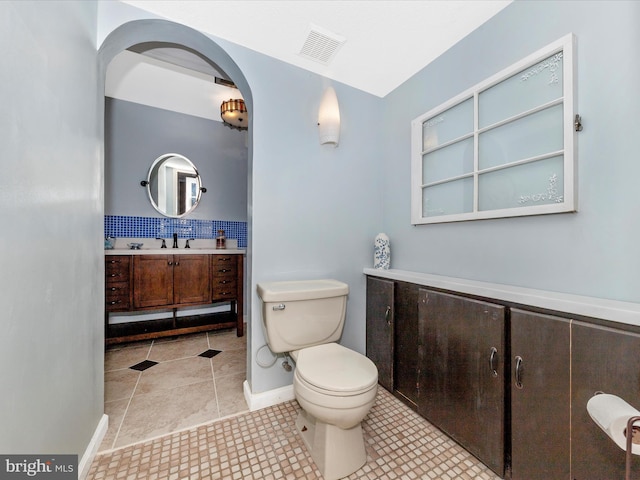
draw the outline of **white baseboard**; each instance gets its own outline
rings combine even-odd
[[[84,480],[88,474],[92,463],[97,453],[98,449],[108,430],[108,415],[103,414],[92,437],[92,438],[83,455],[79,462],[78,469],[78,476],[79,480]]]
[[[243,384],[245,399],[250,411],[258,410],[267,407],[295,399],[293,388],[293,385],[291,385],[255,394],[251,392],[248,382],[245,380]]]

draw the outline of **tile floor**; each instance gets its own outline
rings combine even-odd
[[[210,332],[107,347],[105,358],[105,412],[109,417],[109,429],[98,451],[110,450],[171,433],[235,414],[248,411],[242,385],[246,377],[246,337],[237,337],[234,329],[218,332]]]
[[[87,480],[144,479],[200,479],[249,480],[322,479],[295,429],[295,421],[299,407],[295,400],[252,412],[243,413],[126,447],[98,454],[91,467]],[[453,441],[385,390],[380,387],[376,403],[362,423],[367,453],[367,462],[361,469],[349,476],[349,480],[411,479],[440,480],[498,480],[496,475]]]

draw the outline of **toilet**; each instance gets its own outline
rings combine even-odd
[[[377,391],[378,374],[376,366],[368,358],[337,343],[343,331],[349,287],[345,283],[330,279],[317,280],[270,282],[257,284],[257,291],[262,301],[262,316],[267,343],[274,353],[289,353],[295,364],[293,383],[294,394],[302,409],[296,419],[296,427],[313,459],[325,480],[335,480],[346,477],[360,468],[367,462],[361,423],[375,402]]]

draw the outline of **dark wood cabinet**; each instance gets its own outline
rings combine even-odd
[[[426,289],[419,289],[419,336],[421,345],[418,408],[418,412],[454,439],[500,476],[504,475],[504,399],[505,307]]]
[[[377,367],[379,384],[392,393],[394,386],[394,361],[394,282],[377,278],[367,277],[366,323],[366,355]]]
[[[604,480],[625,478],[625,451],[618,447],[595,423],[588,414],[586,407],[588,400],[598,392],[606,393],[618,396],[640,411],[640,334],[581,322],[572,322],[571,377],[571,411],[572,445],[571,476],[572,480]],[[640,458],[633,454],[631,470],[633,480],[640,478]]]
[[[105,259],[106,288],[105,301],[107,344],[223,328],[236,327],[238,337],[244,335],[243,302],[243,256],[236,254],[190,254],[177,254],[107,255]],[[135,321],[113,325],[109,325],[109,312],[140,312],[159,309],[172,311],[172,318],[146,321]],[[230,311],[177,317],[177,310],[184,307],[204,305],[221,302],[230,303]]]
[[[151,307],[211,303],[210,287],[211,283],[209,255],[138,255],[133,258],[133,277],[134,307],[139,309]]]
[[[418,300],[419,286],[404,282],[396,282],[395,288],[394,311],[394,393],[416,411],[418,407],[419,385],[419,359],[423,355],[422,349],[422,340],[419,336],[418,319]]]
[[[222,300],[236,297],[238,268],[236,262],[238,255],[214,255],[212,258],[212,297],[217,300]]]
[[[211,290],[210,255],[174,255],[173,276],[174,285],[173,289],[174,293],[174,302],[179,305],[194,304],[202,304],[211,303],[212,299]]]
[[[243,301],[244,257],[240,255],[211,255],[211,294],[213,302],[230,300],[236,315],[239,319],[243,319]],[[243,336],[244,323],[239,320],[236,327],[239,336]]]
[[[173,295],[173,255],[140,255],[133,257],[133,278],[134,308],[138,309],[150,307],[154,308],[162,306],[168,306],[174,304]]]
[[[512,480],[569,480],[571,464],[570,457],[571,433],[570,409],[571,399],[570,384],[571,320],[515,309],[511,309],[510,315],[511,361],[511,476]],[[596,478],[615,478],[611,477],[591,477]]]
[[[132,303],[131,298],[132,293],[131,284],[131,276],[132,272],[131,265],[131,257],[126,255],[120,256],[115,255],[107,257],[105,264],[105,308],[107,312],[128,311],[131,307]]]
[[[567,314],[508,302],[477,297],[397,280],[367,276],[367,352],[379,347],[383,353],[377,356],[379,371],[393,371],[393,393],[454,439],[500,476],[508,480],[606,480],[625,477],[625,453],[592,420],[586,409],[588,400],[599,392],[617,395],[640,411],[640,328],[629,325],[620,326],[591,318],[573,319]],[[393,344],[389,346],[387,337],[379,332],[372,319],[383,317],[389,302],[392,295]],[[632,478],[640,478],[640,457],[632,456]]]

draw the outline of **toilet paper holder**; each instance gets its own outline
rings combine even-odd
[[[640,420],[640,411],[637,411],[623,400],[613,395],[604,395],[602,404],[597,406],[594,404],[599,401],[593,402],[593,399],[605,392],[597,391],[587,404],[587,410],[593,421],[621,448],[620,440],[615,438],[611,428],[611,419],[612,411],[620,408],[624,413],[622,419],[628,416],[624,433],[626,449],[625,464],[625,480],[631,480],[631,464],[633,452],[632,442],[634,433],[634,429],[640,430],[640,426],[634,424]]]

